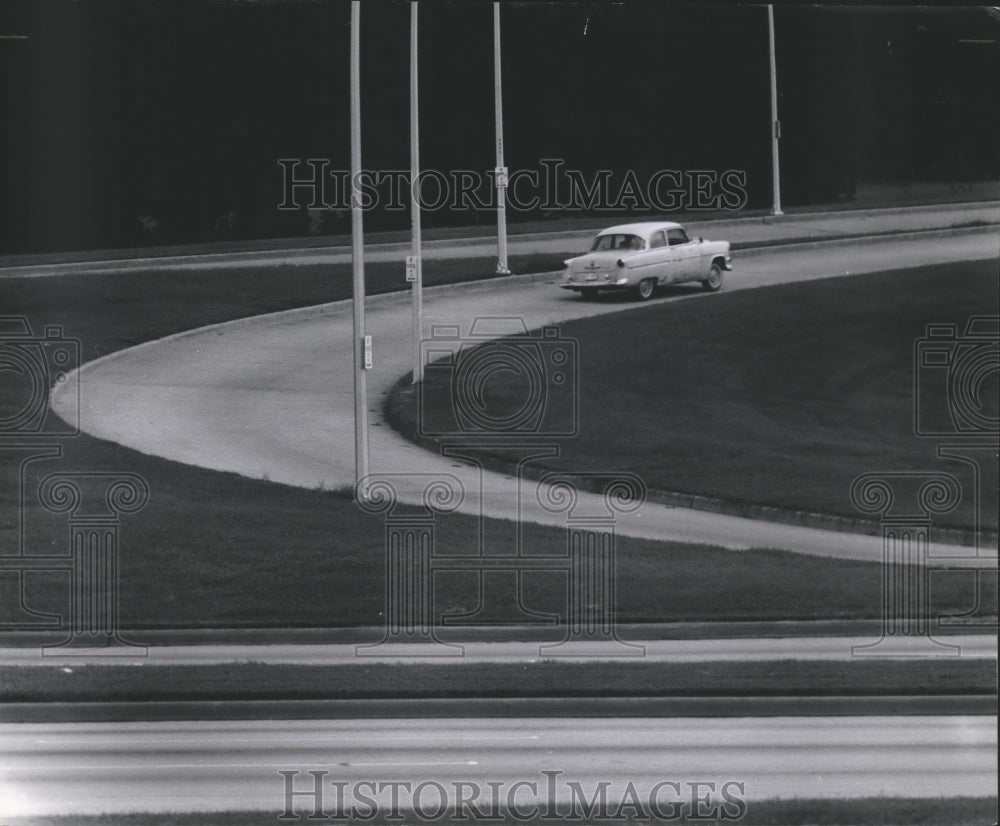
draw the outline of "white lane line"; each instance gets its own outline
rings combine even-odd
[[[11,766],[3,767],[4,775],[36,773],[40,770],[54,774],[62,772],[101,772],[109,770],[126,770],[132,773],[169,770],[234,770],[250,768],[257,769],[275,769],[281,765],[279,760],[266,763],[255,763],[232,761],[222,762],[172,763],[100,763],[92,761],[80,764],[62,763],[58,765],[41,767]],[[400,761],[348,762],[329,760],[327,764],[338,768],[379,767],[416,767],[479,766],[479,761]],[[317,762],[315,758],[310,758],[312,763]]]
[[[411,766],[474,766],[479,765],[479,761],[471,760],[466,761],[409,761],[405,762],[393,761],[351,762],[336,762],[338,767]]]
[[[391,742],[417,742],[424,744],[435,740],[483,742],[483,734],[440,734],[428,733],[423,735],[401,736],[392,736]],[[332,733],[327,736],[319,735],[312,737],[294,735],[294,742],[288,744],[294,746],[310,743],[325,743],[333,745],[342,743],[357,742],[369,744],[373,741],[372,735],[342,736]],[[38,745],[83,745],[108,742],[108,738],[94,736],[74,738],[40,738],[33,741]],[[240,744],[257,745],[267,743],[289,743],[289,737],[279,736],[264,736],[257,738],[226,738],[225,746]],[[219,745],[218,737],[205,738],[194,736],[159,741],[151,745],[161,749],[164,743],[171,745],[195,745],[201,743]],[[489,742],[508,741],[530,741],[540,739],[538,735],[502,735],[489,737]],[[383,745],[387,742],[383,735],[380,741]],[[119,741],[129,736],[118,736]],[[146,733],[137,733],[138,737]]]

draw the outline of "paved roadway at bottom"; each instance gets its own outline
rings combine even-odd
[[[545,802],[548,787],[545,772],[555,772],[556,798],[568,802],[573,781],[591,798],[602,780],[609,781],[608,800],[619,799],[630,781],[643,800],[663,781],[677,783],[689,801],[692,781],[714,782],[716,806],[723,783],[744,783],[739,795],[751,808],[754,801],[775,798],[812,798],[992,796],[996,794],[996,718],[991,716],[863,717],[556,719],[447,719],[195,722],[99,724],[9,724],[0,726],[0,815],[156,811],[285,810],[285,779],[279,772],[290,771],[296,792],[313,788],[309,771],[325,771],[324,803],[335,808],[334,781],[343,783],[346,803],[362,781],[443,784],[451,802],[457,800],[454,783],[468,782],[481,789],[480,810],[489,800],[490,782],[500,784],[502,801],[510,793],[522,812]],[[671,785],[657,790],[664,811],[677,798]],[[433,811],[436,789],[430,785],[419,803]],[[313,798],[298,796],[295,805],[309,814]],[[375,800],[389,808],[388,786]],[[516,782],[537,783],[537,793],[525,785],[511,791]],[[401,790],[401,807],[409,800]]]

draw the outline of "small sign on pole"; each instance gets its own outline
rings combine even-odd
[[[497,192],[498,258],[496,272],[499,276],[510,274],[507,263],[506,193],[507,183],[507,170],[504,163],[503,146],[503,125],[502,108],[500,3],[494,0],[493,6],[494,38],[494,93],[495,115],[496,157],[495,167]]]
[[[420,256],[412,255],[408,255],[406,258],[406,282],[416,282],[420,273],[421,263]]]
[[[772,131],[772,176],[773,198],[772,214],[776,216],[784,215],[781,208],[779,148],[779,141],[781,137],[781,130],[778,115],[778,102],[776,72],[775,37],[773,5],[768,4],[767,9],[769,45],[770,75],[770,87]]]
[[[373,368],[372,335],[365,335],[363,347],[364,351],[364,369],[369,370]]]

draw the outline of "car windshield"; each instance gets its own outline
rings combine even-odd
[[[591,251],[630,250],[641,250],[645,248],[645,241],[639,236],[631,234],[617,234],[613,233],[598,235],[594,242]]]

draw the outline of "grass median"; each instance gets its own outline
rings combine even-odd
[[[738,508],[746,506],[877,520],[851,502],[852,481],[863,473],[907,471],[948,472],[961,478],[964,494],[954,509],[934,516],[934,525],[997,530],[996,508],[988,504],[978,512],[973,478],[961,462],[938,459],[937,448],[947,437],[928,438],[915,431],[953,428],[953,442],[969,436],[947,418],[957,386],[970,395],[964,403],[985,419],[996,421],[999,402],[996,367],[990,375],[962,365],[988,360],[990,343],[963,336],[968,318],[998,312],[997,261],[980,261],[790,284],[714,296],[698,302],[673,302],[568,322],[560,326],[560,338],[575,342],[580,378],[574,399],[566,399],[555,369],[548,372],[539,397],[565,413],[575,406],[580,432],[564,441],[559,457],[541,463],[555,470],[586,472],[596,469],[637,473],[651,489],[716,499]],[[385,405],[390,419],[407,435],[418,431],[418,415],[424,432],[445,432],[459,406],[451,371],[429,370],[421,390],[402,380]],[[484,418],[507,422],[526,405],[526,374],[513,361],[510,370],[493,372],[481,391]],[[948,362],[914,367],[916,345],[926,339],[928,324],[955,324],[956,336],[927,343]],[[476,448],[470,451],[502,464],[503,454]],[[915,391],[921,391],[921,415],[915,416]],[[997,491],[982,490],[983,502],[992,502]],[[498,346],[494,361],[505,356]]]

